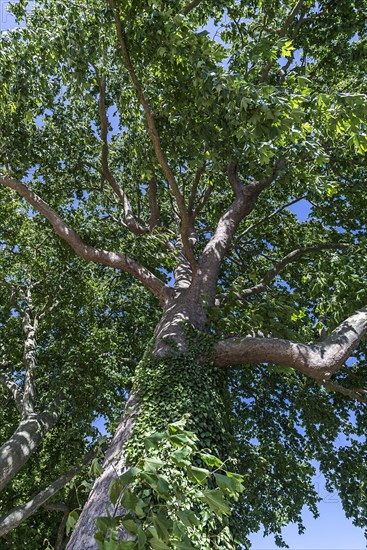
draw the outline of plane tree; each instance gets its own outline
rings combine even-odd
[[[365,190],[367,140],[365,82],[366,4],[361,0],[339,2],[303,0],[290,4],[279,0],[223,1],[74,1],[44,1],[26,15],[26,1],[11,8],[24,25],[1,35],[1,183],[4,201],[16,194],[23,199],[29,216],[39,215],[81,260],[127,274],[132,287],[121,291],[146,302],[147,315],[154,299],[157,322],[149,343],[141,336],[141,361],[134,373],[126,410],[106,456],[104,472],[97,480],[69,542],[68,548],[128,548],[233,547],[262,525],[282,546],[281,527],[291,521],[302,527],[301,511],[305,504],[316,514],[318,498],[312,484],[313,460],[318,460],[330,486],[338,489],[347,515],[362,527],[366,523],[365,470],[365,333],[367,329]],[[156,493],[158,480],[165,484],[156,461],[152,476],[137,479],[151,452],[161,459],[173,441],[188,457],[175,460],[181,469],[181,498]],[[105,532],[95,540],[96,519],[118,510],[120,500],[132,516],[107,519]],[[194,470],[186,463],[194,448],[199,452],[199,465],[223,469],[217,488],[209,469]],[[222,463],[234,457],[242,483],[229,482]],[[128,471],[134,488],[124,491],[121,473],[136,463],[140,468]],[[293,213],[296,204],[310,210],[305,221]],[[225,498],[241,493],[230,512]],[[196,492],[191,503],[183,500],[183,489]],[[174,431],[183,429],[185,418],[188,431],[175,438]],[[346,438],[345,446],[336,444],[340,433]],[[113,494],[120,478],[121,495]],[[209,487],[199,489],[210,476]]]

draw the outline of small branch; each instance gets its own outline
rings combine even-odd
[[[304,4],[304,0],[299,0],[285,21],[281,29],[278,30],[277,33],[281,38],[285,36],[288,29],[293,22],[294,20],[297,16],[301,9]]]
[[[14,400],[17,409],[21,416],[23,413],[23,396],[20,388],[17,383],[12,380],[6,373],[0,371],[0,383],[10,391]]]
[[[185,254],[189,261],[193,272],[197,270],[197,263],[193,253],[189,238],[191,230],[189,217],[186,208],[184,198],[180,191],[174,175],[167,161],[161,145],[160,137],[156,127],[154,114],[146,97],[141,84],[136,74],[131,60],[129,51],[127,47],[125,34],[122,25],[118,7],[115,0],[108,0],[113,10],[118,41],[124,62],[139,101],[143,108],[149,135],[157,159],[166,177],[175,199],[179,210],[181,221],[181,233]]]
[[[343,363],[350,357],[367,331],[367,306],[354,313],[338,326],[329,336],[319,343],[307,344],[293,342],[288,340],[273,338],[239,337],[234,337],[218,342],[215,349],[214,364],[219,367],[227,367],[237,365],[247,365],[266,362],[290,367],[318,381],[325,382],[342,367]]]
[[[188,14],[202,2],[202,0],[193,0],[188,4],[186,5],[183,11],[183,15],[187,16]]]
[[[367,392],[358,388],[345,388],[345,387],[330,381],[320,382],[320,384],[328,390],[336,392],[348,397],[350,397],[362,403],[367,407],[367,399],[360,394],[362,393],[366,394]]]
[[[200,214],[204,208],[208,201],[211,195],[214,190],[214,186],[213,185],[209,185],[200,200],[199,204],[193,213],[193,216],[195,220]]]
[[[0,519],[0,537],[4,536],[5,534],[14,529],[32,515],[52,497],[77,475],[81,472],[86,465],[97,455],[99,449],[97,448],[88,452],[80,461],[79,465],[72,468],[57,479],[45,489],[41,491],[35,496],[23,505],[15,508]]]
[[[124,215],[126,223],[126,227],[135,234],[146,234],[150,229],[141,225],[137,222],[133,214],[131,205],[126,194],[116,181],[110,170],[108,156],[109,158],[108,135],[108,123],[106,111],[106,81],[104,77],[100,77],[98,70],[95,68],[96,72],[96,76],[99,88],[99,116],[101,128],[102,149],[101,154],[102,174],[119,199],[123,207]]]
[[[304,0],[299,0],[285,21],[282,27],[276,31],[276,32],[281,39],[286,35],[287,31],[294,20],[296,18],[304,3]],[[274,61],[267,63],[264,69],[261,76],[260,82],[264,82],[267,80],[270,71],[274,63]]]
[[[151,214],[149,222],[149,226],[151,230],[159,224],[160,212],[157,197],[157,180],[154,175],[149,182],[148,191],[148,195],[150,210]]]
[[[171,289],[162,281],[147,269],[125,254],[111,252],[95,248],[86,244],[75,231],[68,226],[56,212],[35,193],[22,183],[9,176],[4,175],[0,175],[0,185],[13,189],[20,195],[50,222],[56,234],[71,246],[71,247],[78,255],[86,260],[91,261],[119,269],[128,273],[137,279],[160,300],[162,305],[171,295]]]
[[[205,164],[204,162],[197,170],[195,176],[193,185],[191,189],[189,200],[188,208],[188,212],[189,216],[193,214],[193,209],[197,193],[198,188],[201,178],[205,171]]]
[[[267,216],[265,216],[258,221],[254,223],[247,228],[236,238],[236,242],[237,242],[256,227],[267,221],[268,221],[285,209],[297,203],[302,200],[306,199],[308,195],[303,195],[303,196],[293,200],[290,202],[280,207]]]
[[[314,252],[319,252],[323,250],[334,249],[347,249],[350,245],[346,243],[321,243],[321,244],[294,250],[273,266],[273,268],[268,271],[263,278],[260,283],[250,288],[244,290],[240,295],[241,298],[245,298],[251,295],[259,294],[266,291],[270,282],[274,280],[277,275],[289,264],[296,261],[304,255]]]

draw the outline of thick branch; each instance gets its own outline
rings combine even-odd
[[[296,261],[304,255],[314,252],[321,252],[322,250],[337,249],[345,249],[349,247],[349,244],[345,243],[321,243],[321,244],[294,250],[277,263],[266,273],[261,282],[253,287],[245,289],[240,295],[241,298],[245,298],[251,295],[259,294],[266,291],[269,285],[283,269],[291,263]]]
[[[48,500],[52,497],[77,475],[82,471],[86,464],[88,464],[96,455],[99,449],[93,449],[86,454],[81,460],[79,465],[72,468],[27,502],[23,505],[15,508],[0,519],[0,537],[14,529],[32,515]]]
[[[162,304],[167,299],[170,294],[170,289],[161,280],[140,264],[125,254],[111,252],[95,248],[84,243],[78,234],[65,223],[55,211],[36,194],[30,190],[23,184],[11,177],[0,175],[0,184],[15,190],[30,204],[50,222],[56,234],[69,244],[78,255],[87,260],[106,265],[114,268],[123,270],[136,278],[148,289],[159,298]]]
[[[8,484],[28,460],[42,441],[46,433],[55,425],[59,418],[59,412],[50,413],[34,414],[27,418],[21,421],[17,429],[11,437],[4,443],[0,449],[0,491]]]
[[[214,364],[219,367],[268,362],[290,367],[312,378],[323,382],[328,380],[343,364],[352,354],[367,331],[367,306],[354,313],[342,323],[324,340],[315,344],[309,344],[297,343],[282,339],[270,338],[235,337],[221,341],[216,345]]]
[[[272,183],[278,172],[283,166],[283,162],[277,162],[275,165],[271,175],[259,181],[244,186],[237,173],[237,165],[233,161],[228,167],[228,177],[231,185],[236,197],[232,204],[219,220],[216,230],[214,234],[206,246],[199,263],[200,270],[204,281],[204,285],[203,289],[211,299],[214,299],[215,289],[220,267],[230,245],[234,234],[239,224],[254,208],[258,197],[262,190],[266,188]]]
[[[135,234],[143,234],[148,232],[149,228],[141,225],[137,222],[133,214],[131,205],[126,194],[116,181],[110,170],[108,156],[109,158],[108,135],[108,123],[106,111],[105,79],[99,75],[97,70],[97,79],[100,93],[99,96],[99,116],[101,128],[102,151],[101,152],[102,174],[121,202],[123,208],[126,227]]]
[[[23,313],[23,318],[22,322],[23,326],[23,330],[25,337],[24,344],[23,359],[25,370],[25,376],[24,391],[22,409],[22,419],[26,418],[30,415],[34,413],[34,408],[35,390],[33,381],[34,377],[34,373],[36,366],[36,358],[37,350],[36,337],[38,326],[38,321],[36,317],[32,320],[32,298],[30,286],[28,286],[26,290],[26,307]]]
[[[174,175],[165,157],[161,144],[160,137],[157,130],[153,113],[148,100],[146,97],[141,84],[135,72],[126,43],[125,34],[122,25],[118,7],[115,0],[108,0],[114,12],[116,31],[123,59],[127,70],[139,101],[143,108],[150,138],[158,161],[166,177],[176,201],[180,213],[181,221],[181,229],[183,245],[185,250],[185,254],[189,261],[194,272],[197,265],[189,240],[190,232],[190,220],[186,208],[184,198],[180,191]]]

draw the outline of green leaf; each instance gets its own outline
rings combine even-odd
[[[121,505],[126,509],[134,511],[139,517],[143,517],[145,515],[143,509],[146,505],[144,501],[135,495],[129,490],[125,490],[125,491],[121,500]]]
[[[186,445],[188,445],[192,447],[196,447],[196,443],[194,439],[183,433],[179,433],[169,436],[170,441],[175,445],[182,447]]]
[[[215,473],[214,475],[216,482],[218,486],[222,491],[227,493],[232,496],[236,496],[244,491],[244,487],[240,480],[233,477],[229,477],[225,475]]]
[[[144,439],[144,444],[146,449],[148,450],[152,449],[156,449],[159,447],[159,443],[164,439],[167,437],[164,433],[156,432],[149,436]]]
[[[214,467],[220,467],[224,464],[223,463],[219,458],[211,454],[202,452],[201,451],[200,456],[202,460],[207,466]]]
[[[66,534],[69,535],[71,531],[72,530],[73,530],[77,522],[79,517],[79,513],[75,510],[74,510],[70,512],[67,520],[66,529]]]
[[[139,468],[135,467],[131,467],[119,477],[119,480],[120,484],[124,486],[129,484],[130,483],[138,476],[141,471]]]
[[[220,516],[225,515],[230,515],[230,508],[226,502],[220,489],[218,488],[213,490],[205,490],[203,493],[202,500],[206,502],[212,510]]]
[[[149,542],[150,546],[155,550],[170,550],[169,546],[168,546],[161,540],[157,538],[153,537],[149,540]]]
[[[120,496],[124,486],[120,479],[115,479],[111,481],[109,489],[109,496],[111,501],[114,506]]]
[[[195,514],[190,510],[179,510],[175,512],[177,513],[176,514],[181,521],[186,527],[190,527],[195,526],[199,524],[199,520]]]
[[[192,450],[191,447],[186,446],[178,449],[172,452],[170,456],[171,456],[175,463],[180,466],[190,465],[190,460],[189,460],[192,454]]]
[[[192,466],[189,466],[187,469],[188,477],[193,481],[200,484],[204,483],[207,478],[208,478],[210,474],[209,470]]]
[[[135,522],[134,520],[129,517],[128,518],[124,517],[121,521],[122,524],[127,531],[132,534],[137,534],[139,530],[140,526],[140,525]]]
[[[158,537],[167,543],[170,535],[170,531],[172,527],[172,521],[161,513],[159,514],[153,514],[152,517],[153,524],[156,530]]]
[[[149,472],[155,473],[156,471],[164,466],[164,462],[161,460],[157,458],[148,458],[144,459],[143,464],[144,471]]]

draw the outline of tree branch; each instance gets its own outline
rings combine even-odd
[[[50,222],[56,234],[71,246],[71,247],[78,255],[86,260],[95,262],[125,271],[137,279],[161,301],[162,305],[171,294],[171,289],[162,281],[147,269],[125,254],[110,252],[87,245],[74,230],[69,227],[56,212],[35,193],[29,189],[22,183],[9,176],[4,175],[0,175],[0,185],[13,189],[20,195]]]
[[[193,0],[188,4],[186,5],[183,11],[183,15],[187,15],[203,1],[201,0]]]
[[[315,252],[319,252],[323,250],[334,249],[347,249],[350,245],[346,243],[322,243],[318,245],[301,248],[294,250],[287,255],[280,261],[273,266],[265,275],[262,279],[261,282],[254,286],[246,289],[240,293],[239,297],[245,298],[251,295],[259,294],[266,291],[269,284],[285,267],[291,263],[296,261],[303,256],[309,253]]]
[[[205,163],[203,163],[197,170],[195,176],[193,186],[192,186],[189,199],[188,210],[189,215],[192,215],[195,201],[200,180],[202,176],[205,171]]]
[[[338,326],[329,336],[319,343],[307,344],[297,343],[282,339],[270,338],[234,337],[218,342],[215,349],[214,364],[219,367],[227,367],[236,365],[266,362],[287,366],[296,370],[318,381],[325,382],[335,373],[352,354],[367,331],[367,306],[354,313]]]
[[[157,180],[154,175],[149,181],[148,190],[148,195],[149,203],[151,214],[149,222],[149,226],[151,230],[159,224],[160,212],[157,197]]]
[[[88,452],[81,460],[79,465],[72,468],[57,479],[45,489],[41,491],[35,496],[23,505],[15,508],[1,518],[0,519],[0,537],[4,536],[5,534],[14,529],[32,515],[43,505],[77,475],[82,471],[85,466],[98,454],[98,447]]]
[[[12,380],[6,373],[0,371],[0,383],[10,391],[14,400],[17,409],[21,416],[23,413],[23,396],[20,388],[17,383]]]
[[[367,398],[362,396],[367,394],[367,391],[360,388],[345,388],[345,387],[330,381],[327,381],[319,383],[328,390],[339,393],[343,395],[354,399],[362,403],[367,407]]]
[[[236,197],[234,201],[220,219],[214,234],[206,246],[199,262],[199,266],[203,279],[205,288],[201,289],[209,295],[209,299],[213,300],[220,267],[230,245],[234,234],[239,224],[254,208],[259,194],[273,182],[278,172],[284,165],[283,161],[278,161],[274,166],[271,175],[261,180],[245,185],[241,181],[237,172],[237,163],[231,162],[228,167],[228,178],[232,188]]]
[[[154,115],[133,66],[127,46],[125,35],[122,25],[118,7],[115,0],[108,0],[114,12],[115,24],[118,39],[123,59],[127,70],[139,101],[143,108],[147,125],[148,132],[158,161],[166,177],[176,201],[179,210],[181,221],[181,228],[182,240],[186,256],[190,263],[192,270],[196,272],[197,264],[190,242],[190,220],[186,208],[184,198],[180,191],[174,175],[166,159],[162,148],[159,134],[156,127]]]
[[[276,31],[276,32],[281,39],[286,35],[287,31],[294,20],[296,18],[304,3],[304,0],[299,0],[296,5],[290,13],[281,28]],[[261,82],[265,82],[269,75],[270,70],[274,63],[274,61],[268,63],[265,67],[261,76]]]
[[[258,221],[252,224],[248,227],[236,238],[236,243],[256,227],[276,216],[279,213],[285,209],[297,203],[302,200],[307,198],[308,195],[304,195],[294,200],[293,200],[286,204],[280,207],[267,216],[265,216]]]
[[[26,418],[30,415],[34,413],[34,408],[35,390],[33,381],[34,377],[34,373],[36,366],[36,356],[37,350],[36,337],[38,326],[38,321],[36,317],[32,318],[32,312],[33,308],[31,290],[30,285],[27,286],[25,295],[26,299],[26,306],[22,315],[22,320],[23,330],[25,337],[24,344],[23,359],[25,370],[25,374],[24,391],[22,407],[22,419]]]
[[[0,448],[0,491],[9,483],[28,460],[42,441],[45,435],[56,423],[60,416],[60,412],[51,413],[45,412],[40,414],[33,414],[20,422],[17,429],[13,434]]]
[[[126,194],[116,181],[110,170],[108,156],[109,158],[108,135],[108,123],[106,111],[106,85],[105,78],[100,76],[97,68],[95,68],[97,80],[99,88],[99,115],[101,130],[102,149],[101,154],[102,174],[121,202],[123,208],[126,226],[131,232],[138,235],[147,233],[149,228],[141,225],[137,222],[133,214],[131,205]]]

